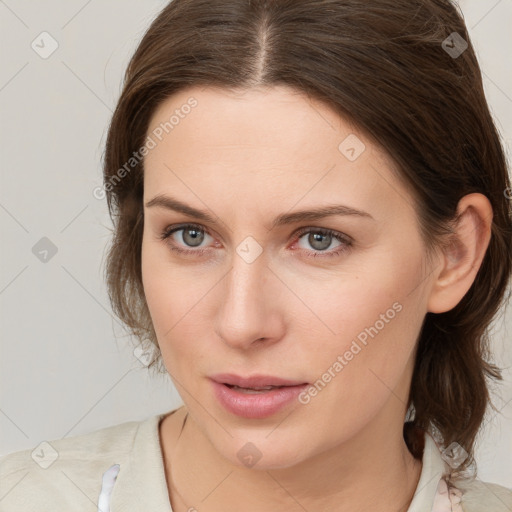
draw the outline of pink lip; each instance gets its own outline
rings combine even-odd
[[[251,419],[261,419],[271,416],[296,399],[310,384],[306,383],[300,383],[275,377],[263,376],[254,376],[247,379],[232,375],[223,374],[214,376],[211,380],[216,398],[226,410],[240,417]],[[249,394],[229,387],[224,382],[242,387],[263,387],[271,385],[283,387],[258,393]]]
[[[219,383],[224,384],[236,385],[236,386],[248,388],[271,386],[295,386],[304,384],[308,384],[303,381],[295,381],[279,378],[281,377],[262,375],[255,375],[248,377],[243,377],[233,374],[226,373],[222,374],[218,374],[210,376],[211,379]]]

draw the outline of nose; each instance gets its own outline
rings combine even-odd
[[[221,286],[221,292],[218,311],[216,311],[215,330],[221,340],[232,348],[247,349],[263,342],[274,343],[283,336],[284,329],[284,312],[281,307],[282,301],[286,300],[283,283],[274,275],[274,271],[269,268],[266,259],[262,255],[250,264],[236,254],[233,258],[233,266],[225,277]]]

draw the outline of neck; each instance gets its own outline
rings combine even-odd
[[[289,467],[269,470],[261,470],[234,465],[220,454],[205,436],[183,406],[181,416],[176,413],[164,419],[161,426],[162,443],[171,503],[174,512],[187,512],[196,509],[211,512],[219,512],[227,509],[238,509],[250,512],[278,509],[293,510],[321,510],[343,512],[356,512],[376,509],[381,511],[406,512],[414,495],[421,472],[421,462],[413,458],[406,446],[402,433],[402,425],[388,425],[377,421],[345,443],[331,448]]]

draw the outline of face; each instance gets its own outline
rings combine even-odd
[[[285,86],[234,93],[214,88],[190,88],[169,98],[153,113],[148,132],[153,146],[145,158],[142,269],[144,289],[164,363],[195,424],[216,450],[233,464],[242,465],[237,453],[250,440],[263,455],[259,468],[287,467],[357,439],[362,433],[402,426],[416,342],[426,311],[430,287],[426,256],[410,193],[392,174],[390,158],[361,132],[322,103],[316,102]],[[226,373],[242,376],[269,375],[309,385],[272,392],[274,396],[295,396],[278,409],[259,409],[248,404],[243,415],[226,408],[218,398],[212,376]],[[242,404],[259,400],[256,396],[238,393]],[[176,208],[177,202],[208,215]],[[324,209],[323,216],[297,213]],[[260,404],[278,400],[262,394]]]

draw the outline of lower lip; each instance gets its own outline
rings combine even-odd
[[[227,385],[212,381],[215,394],[220,403],[230,412],[243,418],[256,419],[265,418],[271,416],[276,413],[299,396],[310,384],[305,384],[293,386],[288,386],[258,393],[245,393],[229,387]]]

